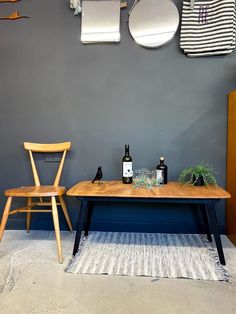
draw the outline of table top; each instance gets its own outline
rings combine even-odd
[[[189,199],[225,199],[230,198],[230,194],[222,188],[218,186],[211,185],[207,186],[196,186],[183,184],[176,182],[169,182],[168,184],[148,190],[144,188],[134,188],[132,184],[124,184],[120,181],[102,181],[99,185],[98,181],[92,184],[90,181],[82,181],[77,184],[71,188],[67,191],[67,195],[71,196],[86,197],[106,197],[129,198],[161,198],[166,199],[170,198]]]

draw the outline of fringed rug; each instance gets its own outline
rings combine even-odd
[[[218,256],[216,251],[202,235],[190,234],[169,234],[145,233],[96,232],[91,232],[88,237],[83,239],[78,253],[70,262],[68,266],[64,271],[79,274],[99,274],[116,275],[139,276],[145,276],[163,278],[182,278],[212,280],[229,281],[229,276],[227,270],[219,262]]]

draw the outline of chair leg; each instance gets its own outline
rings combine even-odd
[[[59,262],[61,263],[63,262],[62,251],[60,235],[60,230],[59,223],[58,212],[56,202],[55,196],[51,198],[52,206],[52,213],[54,226],[56,239],[57,243],[57,248],[58,252]]]
[[[3,213],[0,227],[0,242],[2,239],[2,237],[5,229],[9,214],[11,206],[12,201],[12,197],[8,197]]]
[[[27,233],[29,233],[30,229],[31,216],[31,212],[27,212],[27,216],[26,229]],[[28,197],[27,205],[31,205],[31,197]],[[28,210],[32,209],[30,208],[32,207],[28,207]]]
[[[68,225],[70,231],[73,232],[73,230],[71,222],[67,209],[65,202],[62,196],[59,196],[59,199],[61,206],[62,209]]]

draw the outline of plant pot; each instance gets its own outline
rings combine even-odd
[[[197,180],[196,179],[195,175],[194,177],[193,175],[193,182],[195,182],[194,185],[197,186],[204,186],[204,180],[202,176],[199,176]],[[194,181],[196,180],[196,182]]]

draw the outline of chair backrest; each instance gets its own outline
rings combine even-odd
[[[36,143],[24,142],[24,147],[29,153],[31,164],[34,179],[36,187],[37,186],[41,186],[39,178],[33,155],[33,153],[52,153],[61,152],[63,153],[53,185],[55,186],[59,186],[59,184],[66,155],[67,151],[69,151],[71,147],[71,142],[58,143],[46,144]]]

